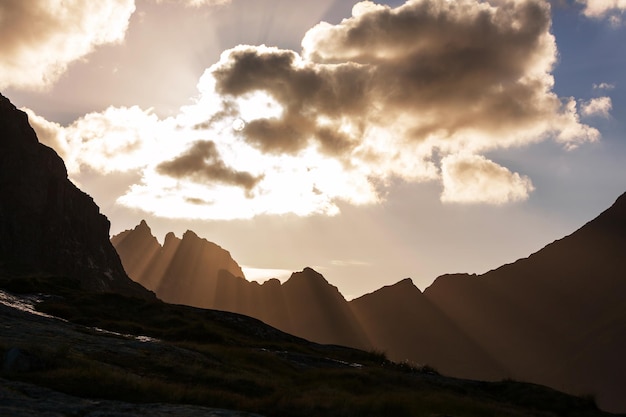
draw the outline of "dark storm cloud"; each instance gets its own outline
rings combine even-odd
[[[259,176],[256,177],[248,172],[238,171],[227,166],[221,158],[214,141],[199,141],[194,143],[188,151],[170,161],[160,163],[157,167],[157,172],[176,178],[190,178],[201,181],[206,180],[219,183],[241,187],[250,192],[263,177]]]

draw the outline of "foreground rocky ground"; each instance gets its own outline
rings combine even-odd
[[[591,399],[574,397],[540,386],[512,381],[490,383],[444,377],[429,367],[389,362],[380,352],[366,352],[335,346],[318,345],[281,332],[247,316],[210,310],[204,310],[112,295],[86,293],[69,285],[52,295],[15,295],[0,290],[0,356],[3,362],[0,377],[0,416],[36,416],[126,417],[135,416],[218,416],[222,417],[285,416],[502,416],[610,416],[596,408]]]
[[[74,324],[36,311],[33,304],[40,300],[36,297],[25,298],[17,297],[0,291],[0,343],[7,348],[2,362],[3,373],[15,377],[42,370],[50,366],[50,352],[59,356],[67,355],[68,351],[88,355],[105,355],[114,352],[118,355],[128,356],[130,361],[137,354],[158,356],[166,360],[171,357],[183,361],[203,361],[203,355],[164,343],[152,338],[118,334]],[[204,417],[260,417],[259,415],[236,411],[188,405],[166,404],[139,404],[117,401],[85,399],[65,394],[29,383],[0,378],[0,416],[15,417],[53,417],[70,416],[93,417],[171,416]]]

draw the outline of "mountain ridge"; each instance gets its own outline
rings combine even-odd
[[[626,411],[626,402],[621,399],[620,392],[626,392],[626,381],[612,371],[621,369],[626,376],[626,365],[618,352],[626,349],[626,314],[620,301],[626,289],[626,269],[621,256],[626,252],[626,192],[609,208],[574,232],[525,257],[482,274],[443,274],[422,292],[408,277],[348,302],[322,275],[308,267],[293,274],[284,284],[272,279],[260,285],[224,274],[220,277],[221,303],[215,307],[256,317],[284,331],[318,342],[385,351],[392,360],[428,364],[447,374],[466,378],[492,380],[515,378],[546,385],[577,394],[594,392],[603,406],[615,411]],[[613,344],[598,341],[613,340]]]

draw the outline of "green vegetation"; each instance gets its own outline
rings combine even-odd
[[[136,402],[163,402],[192,404],[254,412],[270,416],[554,416],[602,416],[591,399],[568,396],[544,387],[507,380],[493,383],[460,380],[441,376],[433,369],[389,362],[383,352],[367,352],[341,347],[314,344],[270,328],[259,321],[241,315],[129,298],[113,294],[94,294],[81,291],[76,284],[63,279],[38,277],[20,281],[0,280],[0,286],[18,292],[33,292],[33,287],[44,288],[50,295],[38,307],[41,311],[61,317],[80,325],[75,329],[92,338],[102,334],[97,328],[129,335],[145,335],[159,340],[151,342],[140,342],[129,336],[107,334],[111,340],[104,348],[81,344],[81,340],[57,340],[41,345],[25,339],[21,348],[35,354],[45,364],[40,369],[18,373],[3,372],[2,377],[23,380],[77,396]],[[10,348],[0,339],[0,355]]]

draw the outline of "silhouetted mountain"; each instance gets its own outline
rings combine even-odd
[[[161,249],[161,246],[157,240],[152,234],[150,228],[143,219],[140,224],[134,229],[123,232],[111,238],[111,241],[121,258],[126,272],[137,282],[141,283],[145,287],[154,290],[157,284],[156,280],[159,276],[156,272],[150,270],[151,264]]]
[[[286,307],[286,316],[290,318],[291,329],[297,335],[306,333],[306,337],[321,343],[331,343],[362,348],[370,348],[371,345],[347,303],[336,287],[329,284],[323,276],[310,268],[306,268],[302,271],[294,273],[281,287],[281,297]]]
[[[68,178],[64,163],[54,150],[40,143],[25,114],[0,94],[0,275],[14,277],[40,275],[55,275],[79,280],[83,288],[103,292],[113,291],[136,296],[151,297],[150,293],[129,279],[124,270],[118,256],[109,240],[109,221],[99,210],[92,198],[78,189]]]
[[[170,272],[174,278],[168,290],[193,292],[195,298],[179,296],[178,302],[237,312],[258,318],[284,331],[315,341],[384,351],[393,359],[430,365],[449,375],[478,379],[514,378],[548,385],[571,393],[595,395],[602,406],[613,411],[626,411],[626,361],[623,357],[626,347],[626,310],[622,301],[626,290],[626,193],[609,209],[574,233],[547,246],[529,257],[481,275],[455,274],[440,276],[423,294],[408,279],[348,302],[319,274],[309,268],[294,274],[282,286],[278,280],[270,280],[260,285],[223,270],[217,274],[216,284],[200,291],[193,290],[203,278],[197,274],[193,280],[187,280],[185,270],[171,266]],[[161,255],[161,262],[167,265],[169,257]]]
[[[137,227],[114,236],[111,240],[116,248],[129,275],[135,280],[155,292],[159,298],[168,302],[241,313],[260,319],[283,331],[321,343],[331,343],[363,348],[371,347],[343,296],[319,274],[310,268],[294,273],[283,285],[277,280],[270,280],[262,284],[247,281],[241,269],[228,252],[217,245],[199,237],[191,231],[187,231],[181,240],[169,232],[166,237],[162,248],[143,220]]]
[[[220,271],[224,270],[235,276],[244,276],[240,267],[232,258],[229,252],[215,244],[199,237],[192,231],[185,232],[181,240],[172,233],[166,235],[163,246],[159,244],[144,220],[135,229],[122,232],[111,239],[129,275],[136,281],[155,292],[158,297],[167,302],[203,307],[207,307],[215,303],[217,281]]]
[[[616,411],[626,411],[626,317],[624,298],[626,291],[626,193],[617,200],[613,206],[572,234],[549,245],[528,257],[478,276],[460,274],[440,276],[425,292],[426,297],[467,333],[480,342],[491,358],[505,365],[511,377],[548,385],[568,392],[595,394],[603,407]]]
[[[371,343],[378,349],[385,351],[392,360],[399,361],[407,360],[433,366],[445,374],[452,374],[459,377],[470,377],[484,379],[496,379],[503,374],[503,367],[485,352],[480,343],[458,326],[440,310],[430,302],[413,283],[411,279],[405,279],[393,285],[384,287],[374,292],[350,301],[350,306]]]

